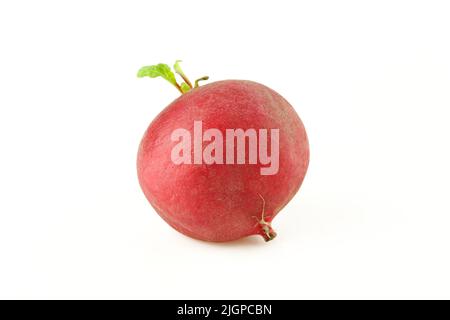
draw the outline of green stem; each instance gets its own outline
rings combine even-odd
[[[208,80],[209,78],[209,76],[205,76],[200,78],[196,80],[195,81],[195,88],[196,88],[200,85],[198,84],[199,82],[200,81]]]

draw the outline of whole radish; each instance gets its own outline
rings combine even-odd
[[[179,84],[169,66],[161,64],[141,68],[137,76],[162,77],[172,83],[182,94],[160,113],[149,126],[139,147],[137,165],[139,182],[145,195],[153,207],[166,222],[181,233],[200,240],[220,242],[236,240],[247,236],[260,234],[267,242],[277,236],[271,225],[272,220],[293,197],[301,186],[309,164],[309,147],[306,132],[301,120],[290,104],[280,95],[268,87],[251,81],[237,80],[219,81],[202,86],[198,85],[199,80],[207,80],[208,76],[201,78],[192,84],[181,69],[177,60],[173,69],[184,80]]]

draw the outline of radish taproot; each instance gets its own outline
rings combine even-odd
[[[271,225],[272,220],[293,197],[301,186],[309,164],[309,147],[307,135],[301,120],[291,105],[280,95],[273,90],[256,82],[240,80],[226,80],[199,86],[198,82],[208,77],[199,78],[193,85],[182,71],[177,60],[173,69],[184,80],[179,84],[169,66],[162,64],[140,68],[138,77],[163,77],[178,89],[181,95],[160,113],[149,126],[140,144],[137,162],[138,178],[144,194],[157,212],[167,223],[180,232],[193,238],[207,241],[222,242],[236,240],[247,236],[260,234],[267,242],[277,236]]]

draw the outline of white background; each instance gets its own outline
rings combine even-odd
[[[446,1],[55,1],[1,1],[0,14],[0,298],[404,298],[450,298],[450,170],[449,129],[450,110],[450,3]],[[192,240],[170,229],[149,206],[136,181],[135,162],[138,144],[149,122],[179,94],[163,79],[136,79],[136,72],[141,66],[161,62],[170,63],[182,58],[185,72],[193,78],[207,74],[212,81],[234,78],[259,81],[278,91],[296,108],[308,131],[311,147],[311,166],[300,192],[273,223],[280,236],[269,244],[256,237],[228,244],[211,244]]]

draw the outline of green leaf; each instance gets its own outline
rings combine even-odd
[[[176,73],[180,75],[188,86],[190,87],[188,88],[192,88],[192,85],[190,81],[187,76],[186,76],[181,68],[180,64],[181,60],[177,60],[174,65],[173,67]]]
[[[162,77],[173,85],[177,87],[177,84],[174,73],[173,73],[168,65],[160,63],[160,64],[149,66],[142,67],[138,72],[137,76],[140,78],[145,77],[147,76],[151,78]]]
[[[177,60],[174,65],[173,67],[176,73],[181,74],[179,75],[184,75],[184,73],[181,68],[179,63],[183,61],[181,60]]]
[[[182,82],[180,86],[183,93],[183,94],[191,90],[190,86],[187,83],[183,82]]]

